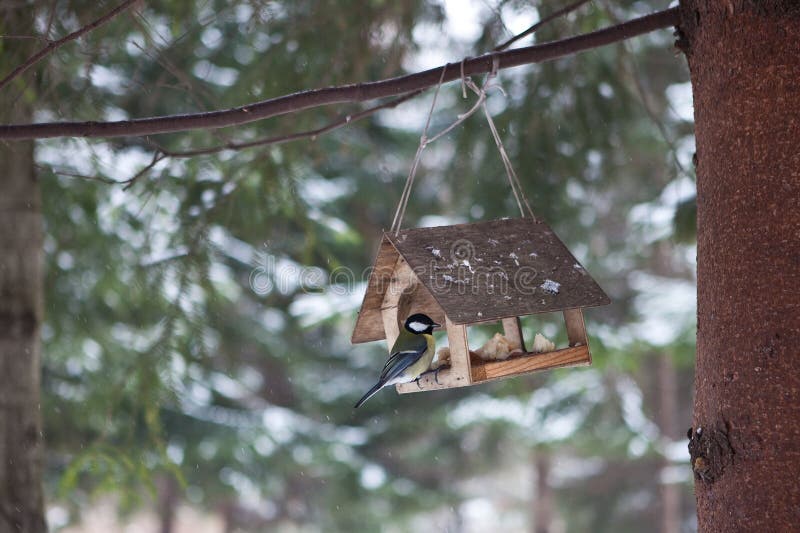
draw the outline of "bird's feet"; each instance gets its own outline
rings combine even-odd
[[[421,385],[419,384],[419,380],[425,376],[430,374],[433,373],[434,375],[434,379],[437,385],[438,385],[442,384],[438,381],[438,375],[440,371],[445,367],[441,366],[434,369],[428,370],[420,375],[415,381],[416,381],[418,386],[421,390]]]

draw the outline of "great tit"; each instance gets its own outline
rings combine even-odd
[[[435,340],[432,334],[433,329],[441,326],[426,315],[418,313],[410,316],[406,319],[404,326],[392,348],[390,356],[384,366],[377,383],[356,403],[355,408],[359,407],[383,387],[399,383],[408,383],[416,380],[429,369],[435,352]]]

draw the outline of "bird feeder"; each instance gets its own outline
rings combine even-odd
[[[406,317],[419,311],[445,326],[450,348],[450,365],[435,376],[429,373],[417,382],[397,385],[398,392],[403,393],[468,386],[554,368],[592,364],[582,309],[610,303],[610,299],[549,227],[543,222],[529,218],[517,218],[439,227],[408,229],[393,233],[384,233],[351,340],[354,344],[385,339],[391,349]],[[563,312],[569,346],[543,353],[526,352],[519,317],[550,312]],[[483,361],[471,356],[467,338],[467,326],[492,322],[501,323],[506,338],[521,348],[519,354],[502,361]]]

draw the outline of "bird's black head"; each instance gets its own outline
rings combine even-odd
[[[434,328],[442,326],[434,322],[431,318],[424,314],[418,313],[408,317],[405,322],[404,328],[414,334],[431,334]]]

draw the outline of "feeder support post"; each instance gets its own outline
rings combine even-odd
[[[521,324],[519,317],[510,317],[502,320],[505,337],[512,343],[518,346],[522,351],[526,351],[524,340],[522,333]]]
[[[450,373],[450,379],[457,386],[465,386],[472,384],[471,371],[471,366],[467,336],[466,325],[455,325],[447,316],[446,319],[446,326],[450,351],[451,364]]]
[[[584,319],[580,308],[568,309],[563,311],[567,331],[569,346],[572,347],[580,344],[585,346],[588,345]]]

